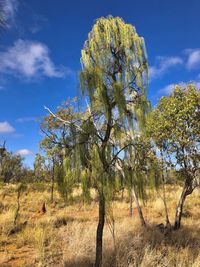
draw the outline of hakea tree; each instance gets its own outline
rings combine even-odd
[[[127,127],[133,128],[144,116],[146,108],[146,102],[145,88],[147,80],[148,68],[144,42],[143,38],[139,37],[135,29],[132,25],[127,24],[120,18],[101,18],[97,20],[84,45],[81,58],[82,68],[80,76],[80,83],[83,94],[89,103],[88,105],[89,127],[85,127],[88,134],[88,145],[84,145],[90,156],[84,159],[93,179],[94,186],[97,190],[99,199],[99,220],[97,229],[96,244],[96,259],[95,266],[102,266],[102,240],[105,217],[105,206],[107,197],[110,191],[108,188],[112,188],[115,183],[115,165],[118,155],[132,144],[125,144],[123,148],[119,146],[119,142],[115,142],[116,138],[120,139],[120,135],[124,132]],[[85,138],[87,134],[83,131],[82,134]]]

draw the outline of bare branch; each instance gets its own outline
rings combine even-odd
[[[61,122],[66,125],[72,125],[72,124],[79,130],[83,132],[85,131],[78,125],[74,122],[71,122],[63,119],[59,117],[48,108],[49,107],[44,106],[44,109],[48,111],[53,117],[57,119]]]

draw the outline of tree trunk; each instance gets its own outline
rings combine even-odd
[[[165,212],[165,226],[168,228],[172,227],[171,226],[169,219],[168,211],[167,207],[166,196],[165,186],[165,182],[163,180],[163,200]]]
[[[166,181],[164,173],[164,161],[163,152],[164,151],[160,150],[161,155],[162,171],[162,184],[163,194],[163,198],[162,198],[163,200],[165,212],[165,226],[168,228],[172,227],[171,226],[169,219],[168,210],[167,208],[166,193],[165,187]],[[167,172],[167,167],[166,169],[166,174]]]
[[[146,227],[146,223],[143,216],[142,210],[140,206],[136,192],[134,186],[132,187],[132,191],[135,201],[139,216],[140,220],[141,226]]]
[[[181,194],[178,205],[176,209],[175,220],[174,226],[174,230],[178,230],[179,229],[181,225],[181,221],[183,208],[184,202],[186,198],[187,194],[187,189],[186,185],[185,185]]]
[[[16,225],[17,219],[19,215],[20,207],[20,196],[21,192],[19,191],[18,190],[17,197],[17,208],[15,214],[14,221],[14,225]]]
[[[105,198],[103,193],[101,193],[99,197],[99,218],[97,230],[96,239],[96,252],[95,267],[101,267],[102,265],[102,254],[103,236],[103,231],[105,220]]]
[[[124,187],[121,192],[121,201],[125,200],[124,199]]]
[[[132,205],[133,201],[133,197],[132,188],[130,191],[130,208],[129,206],[130,217],[132,217],[133,213],[133,209]]]
[[[54,199],[54,186],[55,182],[54,169],[54,159],[53,161],[52,175],[51,186],[51,203],[53,203]]]

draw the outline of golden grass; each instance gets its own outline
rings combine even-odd
[[[42,190],[37,191],[37,185],[34,190],[30,187],[22,194],[20,215],[16,226],[13,225],[14,214],[16,207],[16,194],[14,184],[1,188],[0,196],[0,266],[4,267],[15,266],[47,266],[84,267],[93,266],[95,255],[95,243],[98,214],[98,207],[96,201],[92,201],[91,205],[87,205],[82,202],[66,205],[59,196],[58,192],[55,193],[55,201],[52,205],[50,202],[50,193],[44,190],[40,184]],[[103,266],[108,267],[134,267],[138,266],[145,267],[200,267],[200,198],[199,191],[195,191],[193,195],[188,197],[185,203],[184,214],[182,221],[182,227],[179,231],[166,233],[160,232],[156,225],[164,222],[164,209],[162,200],[152,196],[143,208],[144,216],[148,224],[147,230],[140,227],[138,216],[135,207],[132,219],[129,216],[129,204],[126,198],[122,201],[118,200],[113,202],[113,212],[115,220],[115,245],[108,223],[106,223],[104,230],[104,239]],[[173,222],[175,209],[180,192],[180,188],[176,187],[168,187],[167,194],[170,220]],[[44,215],[41,212],[41,205],[45,200],[47,211]],[[76,196],[81,192],[77,190],[74,194]]]

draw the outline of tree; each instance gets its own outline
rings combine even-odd
[[[141,154],[141,149],[139,152],[138,148],[142,149],[141,148],[139,144],[135,143],[134,147],[130,147],[130,153],[126,153],[125,157],[123,161],[119,159],[122,163],[122,169],[124,174],[125,184],[128,189],[130,196],[130,216],[132,216],[132,207],[133,197],[135,201],[135,202],[138,212],[140,220],[142,226],[146,226],[146,224],[139,202],[139,197],[143,199],[145,198],[145,189],[144,191],[145,186],[144,185],[146,181],[145,176],[145,168],[144,159],[142,155]]]
[[[37,153],[35,157],[34,166],[34,174],[37,181],[43,181],[45,180],[46,168],[44,155],[43,157],[41,154]]]
[[[173,93],[168,97],[163,97],[160,101],[155,109],[152,113],[149,120],[149,132],[158,148],[168,156],[165,156],[165,161],[170,165],[176,166],[176,170],[180,179],[183,183],[182,192],[177,207],[175,216],[174,229],[179,229],[181,224],[182,213],[185,200],[188,195],[192,194],[193,190],[199,185],[200,159],[200,92],[193,84],[189,84],[185,89],[179,85],[175,86]]]
[[[99,196],[99,217],[96,240],[96,254],[95,267],[102,266],[102,241],[105,218],[105,214],[107,191],[110,182],[115,178],[114,165],[117,159],[118,154],[124,150],[128,145],[120,148],[119,143],[113,142],[112,136],[120,136],[120,132],[124,132],[127,126],[134,127],[133,119],[137,120],[139,116],[144,112],[144,108],[146,101],[145,88],[148,69],[144,41],[142,38],[138,36],[133,26],[125,23],[121,18],[115,18],[110,17],[98,19],[89,35],[82,51],[81,64],[82,62],[82,70],[80,76],[80,82],[83,95],[89,100],[88,110],[88,118],[86,124],[87,126],[80,136],[86,137],[88,145],[84,145],[84,150],[88,151],[89,156],[89,160],[85,159],[94,179],[94,184]],[[138,112],[135,112],[136,103]]]
[[[125,151],[123,159],[122,156],[118,157],[118,169],[122,174],[124,182],[124,186],[128,189],[130,198],[130,216],[132,216],[132,203],[134,198],[137,209],[141,225],[142,226],[147,226],[143,214],[142,209],[140,205],[139,200],[140,198],[144,203],[147,201],[148,197],[147,191],[150,189],[157,189],[160,183],[160,175],[158,161],[149,139],[145,133],[140,132],[140,134],[135,132],[126,132],[125,139],[128,147]]]
[[[78,163],[77,158],[75,159],[78,143],[78,129],[81,127],[77,125],[82,121],[83,114],[79,112],[74,111],[77,103],[76,99],[74,99],[65,103],[57,110],[56,114],[52,113],[49,109],[46,110],[50,111],[50,114],[46,116],[41,124],[41,131],[45,134],[45,138],[41,141],[40,145],[41,149],[45,152],[45,157],[49,164],[51,175],[51,199],[53,202],[53,197],[54,185],[55,181],[57,182],[59,191],[66,201],[70,198],[72,191],[78,180],[80,175],[80,172],[77,167]]]
[[[0,179],[2,179],[4,183],[9,183],[10,181],[17,182],[18,182],[24,178],[24,174],[26,171],[26,170],[23,166],[23,160],[21,156],[13,154],[7,150],[4,142],[4,144],[0,149]]]

